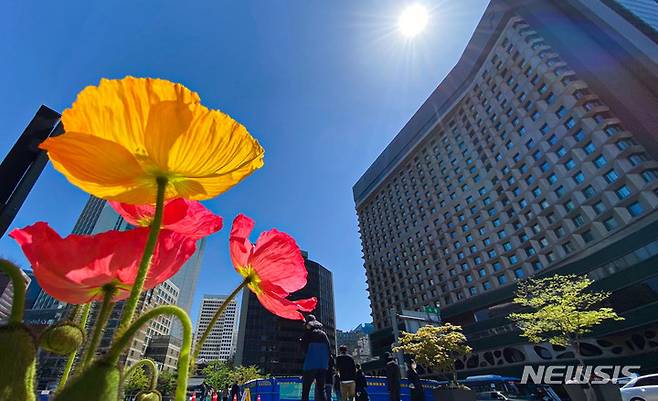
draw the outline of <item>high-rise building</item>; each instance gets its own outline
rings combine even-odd
[[[207,363],[214,360],[227,361],[233,358],[236,348],[238,328],[238,315],[239,313],[236,300],[232,299],[221,316],[211,330],[199,354],[198,362],[203,363]],[[196,337],[195,344],[206,330],[213,316],[224,303],[227,297],[226,295],[209,295],[205,294],[202,300],[199,317],[196,328]]]
[[[9,276],[2,271],[0,271],[0,322],[4,321],[10,316],[13,302],[14,291],[12,281]],[[26,287],[28,287],[31,280],[29,275],[25,271],[21,270],[21,273]]]
[[[0,189],[0,236],[4,234],[17,214],[43,169],[47,163],[48,159],[45,151],[39,149],[37,145],[49,137],[63,133],[63,127],[60,122],[60,114],[42,105],[9,152],[0,164],[0,181],[2,185]]]
[[[658,38],[658,0],[603,0],[603,2],[607,4],[624,16],[641,29],[644,28],[645,33],[655,38]]]
[[[157,365],[159,370],[173,371],[177,370],[181,347],[182,347],[182,340],[170,335],[152,336],[148,344],[145,355],[145,358],[152,359]]]
[[[31,270],[24,270],[24,273],[30,278],[28,286],[26,290],[25,300],[25,304],[24,309],[32,309],[38,297],[42,290],[39,284],[36,280],[34,274]]]
[[[240,326],[238,333],[238,343],[235,360],[238,365],[257,365],[265,374],[276,375],[298,375],[302,369],[304,356],[300,349],[299,341],[304,331],[304,323],[300,321],[290,320],[277,317],[263,307],[251,291],[246,288],[242,295]],[[313,312],[317,319],[324,324],[324,329],[329,338],[332,348],[335,352],[336,343],[335,314],[332,273],[327,269],[318,263],[309,259],[307,253],[303,252],[306,268],[308,272],[307,285],[301,290],[291,294],[290,299],[302,299],[314,296],[318,298],[318,305]]]
[[[439,307],[442,320],[461,325],[476,352],[456,364],[462,372],[519,372],[523,364],[573,360],[573,352],[548,345],[528,345],[506,316],[517,308],[512,302],[516,281],[531,276],[574,273],[585,274],[595,280],[594,289],[612,291],[611,304],[626,320],[602,324],[579,347],[587,362],[621,359],[649,370],[658,366],[658,344],[653,339],[658,331],[658,272],[653,267],[658,260],[658,47],[654,40],[604,2],[587,0],[492,0],[458,63],[354,186],[372,316],[378,330],[370,338],[380,351],[379,339],[392,331],[391,317],[406,309],[419,311]]]
[[[206,242],[206,237],[197,241],[197,249],[181,268],[170,280],[179,288],[179,295],[177,305],[183,309],[191,316],[193,301],[196,289],[197,280],[200,272],[202,260]],[[182,324],[175,318],[172,325],[171,334],[175,337],[182,339]]]

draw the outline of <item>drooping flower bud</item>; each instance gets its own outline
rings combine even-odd
[[[48,328],[40,337],[40,346],[50,352],[60,355],[67,355],[79,349],[84,341],[85,337],[84,331],[78,326],[70,322],[64,322]]]
[[[34,386],[36,367],[36,356],[37,350],[36,341],[33,335],[24,325],[20,324],[11,324],[0,327],[0,370],[3,372],[0,375],[0,400],[18,400],[35,401],[35,396]]]
[[[53,401],[117,401],[119,394],[119,388],[121,381],[121,373],[118,367],[103,360],[94,363],[86,369],[78,376],[73,379],[60,393],[58,393]]]
[[[139,392],[136,396],[135,401],[162,401],[162,396],[160,392],[156,390],[144,390]]]

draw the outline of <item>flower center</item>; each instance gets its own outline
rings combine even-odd
[[[260,287],[261,279],[251,265],[246,265],[248,266],[239,267],[238,270],[241,275],[248,281],[248,286],[256,295],[260,295],[264,291]]]

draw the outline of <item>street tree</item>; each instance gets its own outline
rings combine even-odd
[[[238,381],[238,384],[243,384],[254,379],[261,378],[263,375],[259,369],[255,366],[234,366],[231,362],[221,361],[212,361],[202,371],[204,378],[204,380],[208,385],[217,390],[223,389],[225,386],[230,385],[234,382]]]
[[[582,364],[582,355],[580,351],[580,343],[583,336],[589,334],[594,327],[606,320],[624,320],[611,308],[602,306],[609,297],[609,292],[599,292],[588,290],[593,282],[586,276],[570,275],[555,275],[550,277],[537,279],[530,279],[519,282],[514,302],[524,308],[523,312],[510,314],[509,318],[514,321],[524,336],[532,343],[548,342],[554,345],[573,348],[577,360]]]
[[[393,348],[394,352],[403,352],[413,356],[418,363],[426,368],[447,374],[454,386],[458,386],[455,364],[456,359],[472,353],[472,348],[467,343],[467,338],[462,332],[461,326],[445,323],[440,326],[426,326],[419,328],[416,333],[403,332],[398,342],[398,346]]]

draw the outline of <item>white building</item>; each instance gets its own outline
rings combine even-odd
[[[229,360],[235,353],[237,343],[238,323],[238,310],[236,301],[232,300],[213,328],[202,348],[200,352],[198,361]],[[202,302],[200,314],[196,329],[196,338],[195,343],[207,328],[215,312],[219,309],[226,299],[227,295],[204,295]]]

